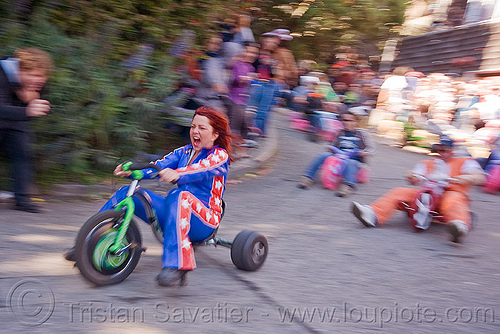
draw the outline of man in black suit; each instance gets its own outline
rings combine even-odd
[[[48,75],[52,68],[52,60],[46,52],[35,48],[21,48],[16,51],[13,57],[0,60],[0,147],[5,153],[10,161],[12,178],[14,182],[14,191],[16,204],[15,209],[35,213],[39,212],[39,208],[33,204],[30,198],[30,190],[33,180],[32,154],[29,147],[32,134],[29,125],[29,118],[43,116],[49,112],[51,107],[49,101],[40,98],[40,92],[47,81]]]

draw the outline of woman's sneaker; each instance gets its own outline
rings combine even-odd
[[[356,202],[352,202],[352,213],[367,227],[376,227],[377,223],[376,224],[377,219],[376,215],[372,208],[370,206],[366,205],[362,205]]]
[[[187,270],[181,270],[173,268],[163,268],[161,272],[158,274],[156,278],[159,285],[164,286],[170,286],[179,285],[183,286],[187,284],[186,279]]]

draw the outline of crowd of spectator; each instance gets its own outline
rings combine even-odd
[[[494,121],[499,119],[500,80],[492,77],[467,80],[463,77],[438,73],[425,75],[408,67],[398,67],[389,74],[381,75],[372,69],[366,57],[345,46],[336,55],[336,60],[327,67],[309,59],[296,59],[286,44],[293,39],[288,29],[278,29],[255,36],[251,26],[251,17],[243,14],[219,23],[219,31],[213,33],[206,41],[203,51],[191,51],[186,53],[182,79],[178,89],[167,101],[174,111],[188,111],[185,118],[187,124],[193,111],[203,104],[224,112],[228,117],[233,134],[240,139],[236,148],[237,157],[246,157],[246,147],[258,146],[258,138],[266,136],[267,122],[273,106],[279,104],[301,114],[310,122],[311,140],[317,140],[322,129],[321,112],[336,115],[348,110],[356,115],[369,117],[369,125],[376,127],[381,120],[402,121],[403,143],[411,136],[411,130],[420,129],[436,135],[446,134],[459,141],[466,137],[480,137],[487,145],[498,129],[488,130],[499,126]]]
[[[227,19],[219,24],[220,31],[214,33],[207,39],[202,52],[189,51],[185,57],[185,65],[182,72],[183,76],[178,90],[166,100],[171,107],[169,111],[180,116],[185,111],[185,127],[190,115],[198,106],[205,105],[224,112],[228,117],[233,134],[240,138],[236,156],[247,157],[245,147],[258,146],[258,138],[266,136],[268,119],[273,106],[279,104],[309,116],[315,111],[323,111],[338,113],[354,107],[363,107],[360,112],[364,113],[375,106],[379,87],[382,80],[369,67],[367,63],[360,60],[351,52],[346,52],[325,71],[321,71],[319,65],[313,60],[296,60],[287,43],[293,39],[288,29],[278,29],[255,36],[250,26],[251,18],[246,15],[238,15],[235,20]],[[316,124],[312,118],[311,123]]]
[[[166,101],[178,115],[186,110],[186,124],[190,113],[202,105],[224,112],[228,117],[233,135],[238,138],[236,148],[236,157],[242,158],[247,157],[246,148],[258,145],[255,138],[266,135],[267,120],[273,106],[285,88],[295,85],[297,78],[297,69],[294,56],[284,43],[294,38],[287,29],[278,29],[262,34],[257,41],[250,26],[251,18],[246,15],[238,15],[235,20],[227,19],[219,24],[220,31],[214,33],[207,39],[203,52],[188,52],[183,70],[183,77],[178,90]]]
[[[391,76],[386,79],[382,85],[378,98],[376,111],[372,116],[372,124],[376,126],[380,119],[401,120],[405,123],[411,123],[411,129],[421,129],[432,135],[448,135],[459,143],[489,146],[495,141],[500,129],[499,121],[500,117],[500,78],[494,77],[475,78],[468,80],[457,75],[438,73],[425,75],[410,68],[396,68]]]

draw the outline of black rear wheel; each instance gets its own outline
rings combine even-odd
[[[231,257],[232,261],[237,268],[248,271],[254,271],[260,268],[266,259],[268,252],[268,243],[265,236],[254,231],[244,230],[239,233],[235,238],[232,244],[231,251]]]
[[[125,212],[121,211],[111,210],[107,210],[98,213],[93,216],[83,225],[78,234],[75,247],[76,263],[81,273],[86,279],[95,284],[100,286],[118,283],[126,279],[132,272],[135,268],[139,260],[142,250],[142,239],[138,228],[133,219],[130,224],[123,241],[120,246],[127,249],[119,254],[114,254],[108,250],[114,244],[118,230],[123,222]]]

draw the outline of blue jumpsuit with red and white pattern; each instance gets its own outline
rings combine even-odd
[[[148,190],[141,190],[156,212],[164,236],[163,251],[163,268],[174,268],[182,270],[191,270],[197,267],[191,242],[202,241],[211,235],[221,221],[222,201],[229,164],[229,156],[225,150],[216,146],[209,149],[203,149],[188,167],[188,163],[193,149],[191,144],[177,149],[153,163],[162,169],[169,168],[176,170],[180,176],[177,182],[178,188],[172,190],[164,197]],[[99,211],[110,209],[126,197],[128,187],[123,187],[112,196]],[[136,208],[135,215],[147,222],[146,212],[141,201],[134,197]],[[155,169],[144,169],[144,179],[148,179]]]

